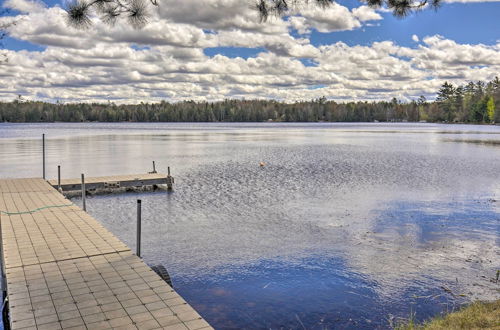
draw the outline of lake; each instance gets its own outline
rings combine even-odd
[[[342,123],[295,124],[273,123],[240,124],[144,123],[56,123],[52,124],[0,124],[0,177],[41,177],[41,134],[46,133],[48,179],[57,177],[57,165],[61,165],[63,178],[142,173],[151,171],[153,159],[161,173],[170,165],[175,181],[174,191],[135,192],[89,196],[86,210],[134,250],[136,199],[143,199],[143,259],[150,265],[162,264],[168,269],[176,290],[217,329],[383,329],[414,313],[418,321],[451,310],[474,299],[500,299],[499,285],[492,280],[500,266],[500,126],[422,124]],[[77,205],[82,199],[72,198]]]

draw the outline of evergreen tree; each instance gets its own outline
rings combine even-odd
[[[495,120],[495,104],[494,100],[492,96],[489,96],[487,100],[486,106],[487,110],[487,115],[490,122],[494,122]]]
[[[91,121],[178,122],[212,122],[219,121],[236,122],[287,121],[291,122],[302,121],[307,122],[328,121],[332,122],[341,121],[357,122],[364,121],[418,121],[423,120],[432,122],[453,121],[477,123],[492,122],[500,122],[500,111],[496,111],[500,103],[500,80],[496,78],[488,83],[470,83],[455,87],[447,82],[440,88],[435,102],[428,102],[422,95],[418,100],[405,103],[395,98],[390,102],[385,101],[368,103],[364,101],[343,103],[337,103],[324,97],[307,101],[301,101],[293,104],[262,100],[227,100],[212,103],[188,101],[176,103],[161,102],[154,104],[142,102],[134,105],[117,105],[111,102],[104,104],[82,104],[47,103],[29,100],[25,97],[17,97],[11,102],[0,102],[0,122],[41,122],[64,121],[72,122]]]
[[[451,84],[446,81],[442,86],[438,93],[436,100],[439,106],[443,111],[445,116],[444,121],[453,122],[456,109],[456,91],[455,87]]]

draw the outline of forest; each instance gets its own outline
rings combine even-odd
[[[27,101],[20,96],[13,101],[0,103],[0,122],[20,123],[25,122],[261,122],[266,121],[289,122],[374,122],[419,122],[478,123],[500,123],[500,79],[496,77],[488,83],[478,81],[456,86],[447,82],[438,90],[434,101],[429,102],[422,96],[410,102],[402,102],[394,98],[390,101],[366,102],[362,101],[339,103],[329,100],[325,97],[308,101],[288,103],[271,100],[242,100],[232,99],[216,102],[204,102],[186,101],[174,103],[165,102],[116,105],[112,102],[104,103],[51,103],[36,101]]]

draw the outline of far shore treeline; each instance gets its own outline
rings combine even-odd
[[[484,123],[500,122],[500,81],[498,77],[489,82],[470,82],[459,87],[445,82],[438,92],[435,101],[429,102],[422,96],[416,100],[409,102],[401,102],[394,98],[392,101],[366,102],[352,102],[340,103],[329,101],[324,97],[315,100],[292,103],[286,103],[269,100],[226,100],[218,102],[201,102],[187,101],[176,103],[145,103],[130,105],[117,105],[111,102],[103,104],[75,103],[50,103],[35,101],[26,101],[21,97],[11,102],[0,103],[0,122],[83,122],[87,121],[114,122],[251,122],[273,121],[290,122],[316,122],[320,121],[337,122],[403,121],[416,122],[420,121],[435,122]]]

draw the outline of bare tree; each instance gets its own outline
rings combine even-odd
[[[91,21],[90,17],[92,13],[96,14],[106,23],[113,25],[119,17],[125,17],[134,28],[141,28],[147,23],[149,16],[149,10],[151,6],[158,6],[158,0],[74,0],[68,6],[67,11],[69,24],[78,28],[87,28],[91,25]],[[252,0],[256,1],[253,7],[258,11],[262,22],[266,21],[270,16],[285,16],[293,10],[299,10],[303,7],[309,5],[314,5],[319,6],[325,9],[337,1],[334,0]],[[404,17],[412,13],[427,7],[438,8],[442,0],[358,0],[374,8],[386,7],[390,9],[396,17]]]

